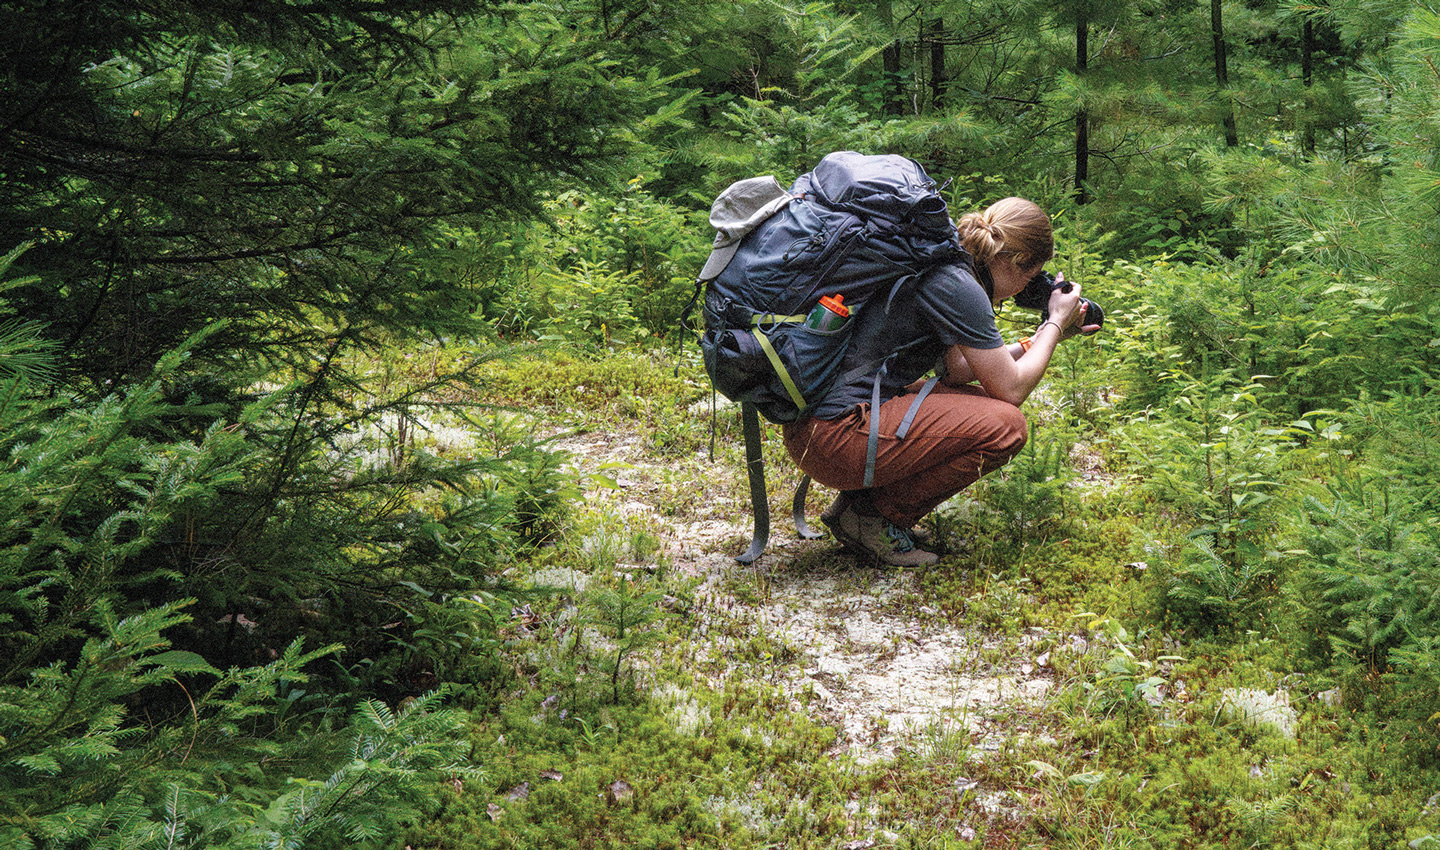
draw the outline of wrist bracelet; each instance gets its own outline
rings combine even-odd
[[[1023,352],[1028,352],[1031,348],[1033,344],[1033,340],[1032,337],[1026,336],[1018,340]]]
[[[1047,325],[1054,325],[1063,336],[1064,329],[1056,322],[1052,320],[1046,320],[1037,329],[1036,334]]]

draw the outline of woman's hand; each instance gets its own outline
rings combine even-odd
[[[1048,304],[1048,320],[1056,323],[1063,331],[1073,325],[1083,315],[1081,311],[1080,286],[1072,282],[1067,286],[1060,286],[1066,282],[1062,271],[1056,275],[1056,285],[1052,290]]]
[[[1076,335],[1092,333],[1099,330],[1101,326],[1097,324],[1087,324],[1084,319],[1089,306],[1081,299],[1081,286],[1069,281],[1068,292],[1058,286],[1052,291],[1048,305],[1049,320],[1057,323],[1061,329],[1061,340],[1068,339]],[[1066,283],[1063,272],[1056,275],[1057,283]]]
[[[953,383],[974,377],[991,397],[1019,406],[1029,395],[1042,378],[1055,348],[1062,339],[1075,334],[1092,332],[1100,326],[1083,322],[1086,310],[1077,284],[1071,283],[1067,292],[1056,286],[1048,302],[1049,317],[1035,332],[1028,350],[1016,358],[1009,347],[993,349],[974,349],[962,346],[953,346],[946,356],[947,382]],[[1057,281],[1064,283],[1063,276],[1057,275]],[[1053,333],[1048,326],[1055,326]]]

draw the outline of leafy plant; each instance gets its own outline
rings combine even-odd
[[[969,507],[978,508],[983,514],[967,518],[957,531],[963,535],[967,530],[978,536],[965,545],[972,552],[989,551],[997,561],[1007,562],[1034,548],[1042,546],[1055,535],[1061,533],[1068,499],[1068,484],[1076,477],[1069,456],[1070,444],[1062,433],[1039,429],[1039,433],[1033,434],[1021,452],[999,471],[983,478],[961,497],[961,506],[947,508],[941,524],[948,527],[953,519],[963,518]],[[976,547],[982,539],[987,547]]]
[[[611,271],[605,267],[580,260],[567,270],[549,272],[541,277],[539,287],[551,304],[541,339],[548,341],[561,340],[602,349],[633,342],[640,330],[631,306],[637,295],[636,274]]]
[[[1259,610],[1265,595],[1276,590],[1282,560],[1268,538],[1274,498],[1287,449],[1293,447],[1295,434],[1307,433],[1308,421],[1280,428],[1267,424],[1252,384],[1229,390],[1230,377],[1223,372],[1203,381],[1178,373],[1174,377],[1184,388],[1172,407],[1175,414],[1164,419],[1136,418],[1126,430],[1127,447],[1145,460],[1151,476],[1146,488],[1175,507],[1196,526],[1188,533],[1193,543],[1176,563],[1156,571],[1167,611],[1206,630],[1237,625]]]
[[[277,685],[307,680],[303,667],[340,649],[335,646],[305,653],[297,640],[270,665],[220,672],[195,653],[174,649],[162,634],[189,621],[180,602],[120,620],[103,602],[92,612],[100,635],[87,640],[72,663],[61,662],[33,671],[23,684],[0,684],[0,774],[7,789],[7,811],[0,823],[0,839],[17,848],[72,846],[120,848],[297,846],[325,836],[342,837],[365,847],[388,835],[436,778],[473,775],[456,750],[457,715],[438,710],[438,692],[418,700],[397,715],[372,700],[361,705],[350,731],[340,735],[349,751],[332,751],[333,735],[267,738]],[[282,764],[339,762],[324,780],[252,773],[248,766],[270,758]],[[189,700],[186,710],[155,714],[168,700],[155,701],[157,692],[176,690]],[[237,783],[251,786],[245,797],[231,798],[224,789]],[[253,802],[253,794],[275,793],[268,803]],[[137,717],[131,707],[149,703],[151,711]]]
[[[1161,666],[1184,660],[1177,656],[1161,656],[1153,661],[1139,657],[1132,646],[1136,642],[1127,629],[1113,618],[1098,618],[1090,612],[1073,616],[1090,619],[1089,626],[1097,636],[1105,638],[1110,650],[1103,658],[1093,680],[1085,682],[1082,686],[1088,695],[1088,707],[1104,716],[1119,715],[1127,725],[1146,722],[1154,715],[1163,700],[1168,679],[1160,674]]]
[[[1329,487],[1328,498],[1306,498],[1302,539],[1305,555],[1305,569],[1296,577],[1295,598],[1303,625],[1329,641],[1328,649],[1371,670],[1385,669],[1389,652],[1402,649],[1409,669],[1419,674],[1428,669],[1422,648],[1440,636],[1434,626],[1440,598],[1440,572],[1435,567],[1440,550],[1440,537],[1404,485],[1392,484],[1388,475],[1356,476],[1340,478]]]
[[[645,587],[641,581],[626,577],[618,577],[614,583],[592,588],[585,601],[589,612],[582,621],[600,629],[609,644],[597,647],[603,659],[603,666],[608,669],[612,704],[620,701],[620,684],[626,672],[625,663],[628,658],[644,648],[661,640],[662,634],[650,627],[665,613],[660,606],[665,594],[657,589]]]

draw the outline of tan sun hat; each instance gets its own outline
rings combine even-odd
[[[709,221],[717,231],[711,253],[699,275],[699,280],[708,281],[719,275],[733,258],[744,236],[753,230],[761,223],[794,199],[773,176],[762,176],[735,182],[722,192],[713,203]]]

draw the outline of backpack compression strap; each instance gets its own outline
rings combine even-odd
[[[799,323],[805,321],[806,316],[802,315],[781,316],[774,314],[756,314],[752,320],[752,332],[797,409],[803,411],[808,405],[775,349],[761,328],[762,324],[772,326],[783,323]]]
[[[890,361],[900,352],[896,351],[885,358],[876,370],[872,384],[870,424],[867,442],[867,453],[863,484],[864,489],[872,487],[878,451],[879,429],[879,419],[878,412],[881,406],[881,386]],[[895,433],[896,439],[902,439],[906,436],[921,405],[939,380],[938,376],[928,379],[916,395]],[[912,274],[898,279],[891,289],[884,309],[888,313],[890,306],[901,287],[911,281],[916,276]],[[842,381],[847,381],[856,376],[867,373],[871,367],[856,368],[845,375]]]

